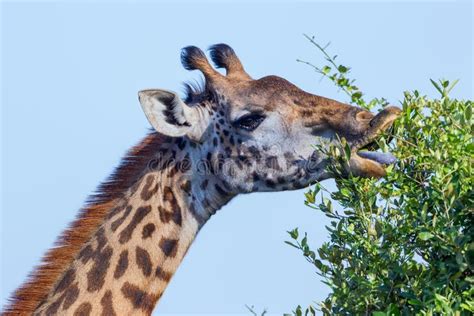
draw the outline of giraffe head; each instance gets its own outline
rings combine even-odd
[[[232,48],[223,43],[210,47],[210,57],[217,68],[225,68],[226,74],[222,74],[213,68],[203,52],[198,47],[190,46],[183,49],[181,59],[184,67],[189,70],[200,70],[206,80],[202,89],[187,85],[187,96],[184,101],[174,92],[167,90],[144,90],[139,92],[140,103],[150,123],[159,133],[189,141],[194,149],[195,154],[191,157],[199,172],[206,172],[225,185],[228,192],[239,193],[257,191],[276,191],[300,188],[332,176],[326,171],[327,157],[312,146],[317,143],[327,146],[338,137],[346,139],[352,150],[351,159],[347,167],[348,171],[356,175],[366,177],[379,177],[385,175],[383,157],[376,154],[359,154],[358,150],[373,142],[396,119],[401,111],[395,107],[388,107],[376,115],[359,108],[305,92],[286,80],[276,76],[269,76],[254,80],[246,72]]]

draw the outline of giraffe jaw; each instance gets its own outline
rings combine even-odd
[[[385,166],[395,163],[396,159],[392,154],[373,151],[361,151],[361,149],[369,148],[375,150],[377,149],[374,141],[385,131],[390,128],[401,112],[399,108],[391,106],[386,108],[373,118],[367,131],[363,137],[351,144],[351,149],[352,153],[348,168],[350,172],[357,176],[368,177],[374,177],[379,178],[386,175]]]

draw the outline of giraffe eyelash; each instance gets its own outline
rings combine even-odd
[[[240,129],[242,129],[248,131],[252,131],[256,129],[264,120],[266,116],[260,113],[251,113],[241,117],[235,121],[233,123],[234,126]]]

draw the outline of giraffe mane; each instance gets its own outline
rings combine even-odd
[[[91,237],[105,218],[117,199],[121,197],[124,192],[135,184],[141,177],[149,161],[163,142],[166,137],[155,132],[150,132],[145,138],[129,150],[113,173],[107,178],[87,200],[84,207],[80,211],[76,218],[60,235],[54,244],[43,257],[40,264],[30,273],[27,280],[12,294],[4,308],[2,315],[30,315],[46,297],[48,293],[83,246]]]

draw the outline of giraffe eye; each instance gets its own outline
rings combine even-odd
[[[255,113],[250,113],[234,121],[233,125],[238,128],[243,129],[247,131],[252,131],[256,129],[263,121],[265,118],[265,116],[261,114]]]

